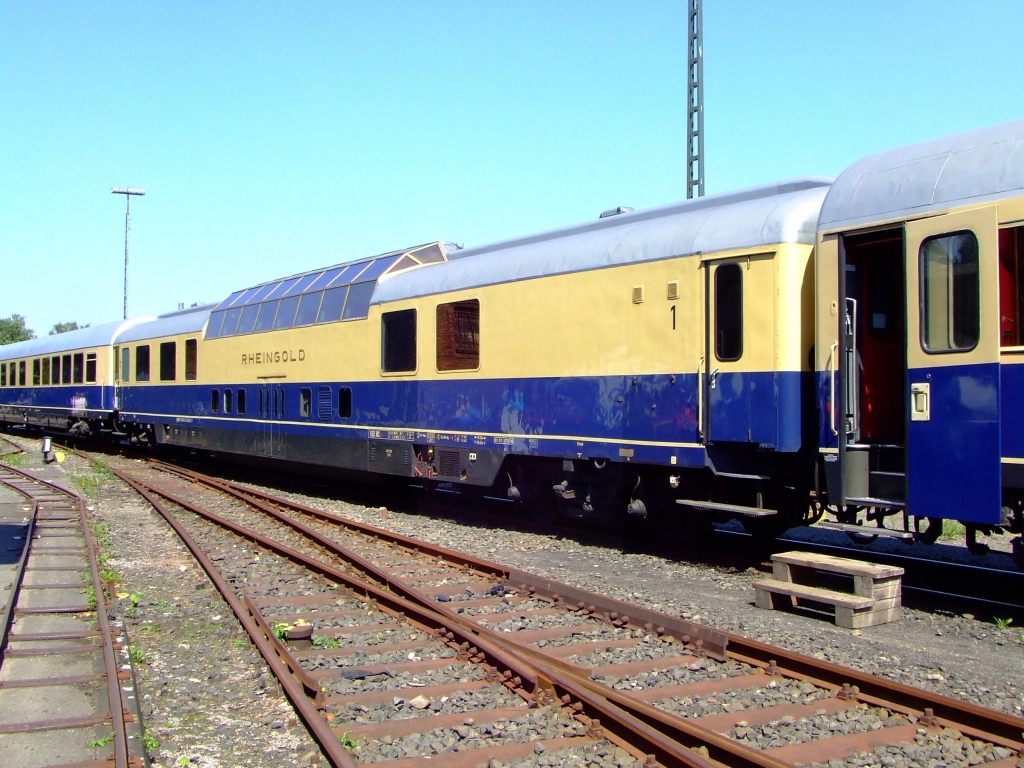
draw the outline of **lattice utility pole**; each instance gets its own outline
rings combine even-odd
[[[688,12],[688,88],[687,165],[687,199],[704,196],[704,125],[703,100],[702,0],[687,0]]]
[[[124,304],[123,311],[124,319],[128,318],[128,289],[129,267],[129,247],[130,225],[130,196],[145,196],[145,190],[125,187],[123,188],[112,188],[112,194],[124,194],[126,201],[126,219],[125,242],[124,283]]]

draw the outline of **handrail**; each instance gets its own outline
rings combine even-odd
[[[697,385],[698,389],[697,396],[697,432],[701,439],[705,439],[703,416],[703,373],[705,358],[702,354],[699,359],[697,369]]]
[[[830,394],[830,425],[834,435],[838,437],[839,433],[836,423],[835,392],[835,352],[837,351],[838,341],[832,343],[828,363]]]

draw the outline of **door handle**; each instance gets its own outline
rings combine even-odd
[[[922,382],[920,383],[911,383],[911,421],[930,421],[930,383]]]
[[[709,383],[710,389],[714,390],[716,388],[717,380],[717,376],[720,369],[717,367],[711,371],[709,375]]]

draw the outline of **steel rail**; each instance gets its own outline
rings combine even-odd
[[[225,519],[139,478],[111,469],[113,473],[138,490],[140,486],[188,510],[316,571],[345,583],[381,603],[389,603],[394,613],[407,619],[416,616],[421,624],[446,633],[451,645],[455,634],[464,639],[463,646],[472,643],[473,649],[501,663],[508,671],[503,678],[515,684],[530,683],[533,692],[524,697],[545,701],[547,690],[577,699],[591,714],[590,719],[603,730],[611,731],[624,743],[634,745],[640,740],[643,751],[659,759],[663,765],[691,768],[715,768],[715,764],[610,701],[600,692],[589,689],[561,671],[544,669],[474,631],[482,628],[465,626],[468,622],[431,603],[429,599],[396,580],[387,579],[389,583],[409,593],[408,598],[351,575]],[[774,761],[735,762],[736,765],[764,768],[783,768],[785,764]],[[741,746],[744,751],[755,752]]]
[[[114,655],[114,646],[99,571],[94,541],[91,534],[84,501],[77,493],[13,467],[6,465],[5,469],[27,480],[45,487],[74,501],[80,521],[96,604],[95,610],[102,640],[102,650],[106,672],[107,694],[114,735],[114,764],[116,768],[130,768],[127,738],[127,730],[120,690],[117,661]],[[30,540],[26,539],[26,548]]]
[[[713,758],[736,768],[784,768],[787,764],[708,729],[624,696],[591,681],[571,664],[546,656],[536,649],[488,628],[482,627],[434,601],[354,552],[274,508],[272,504],[284,505],[285,499],[274,499],[270,502],[233,491],[214,479],[170,465],[156,464],[157,468],[165,467],[171,473],[228,493],[296,530],[323,548],[388,586],[390,590],[422,608],[442,614],[450,625],[461,626],[480,646],[483,637],[539,671],[541,676],[601,712],[603,728],[619,731],[618,735],[628,741],[630,736],[643,738],[647,746],[661,761],[682,761],[688,765],[704,765],[695,748],[702,746],[714,751]],[[512,571],[496,564],[463,555],[455,560],[471,561],[483,571],[508,576]],[[317,517],[340,524],[341,519],[316,510]],[[386,539],[399,540],[408,545],[417,541],[389,533]],[[447,554],[452,552],[432,545],[427,550]],[[602,602],[597,594],[580,593]],[[723,641],[719,647],[724,657],[725,645]],[[621,608],[635,608],[619,602]],[[568,585],[561,585],[568,591],[573,591]],[[375,537],[381,529],[373,529]],[[654,613],[641,610],[634,613]]]
[[[940,722],[977,738],[982,738],[1019,752],[1024,751],[1024,718],[1019,717],[918,688],[734,634],[711,630],[723,651],[729,658],[766,669],[777,669],[796,679],[806,680],[834,690],[841,690],[846,686],[856,686],[860,700],[919,717],[924,716],[929,709]],[[484,560],[453,552],[444,548],[422,542],[242,486],[235,487],[204,475],[170,465],[163,465],[176,474],[229,492],[263,510],[298,530],[305,531],[321,545],[396,588],[402,588],[411,600],[430,605],[430,599],[382,571],[362,558],[268,505],[294,509],[390,541],[459,562],[471,563],[478,570],[495,574],[506,574],[512,583],[524,585],[530,592],[551,600],[570,598],[591,607],[606,606],[620,615],[645,621],[651,617],[663,625],[674,623],[671,617]],[[548,676],[552,675],[551,660],[530,647],[469,622],[443,606],[432,606],[451,620],[533,662]],[[661,710],[623,698],[615,702],[639,716],[660,721],[664,725],[672,725]],[[719,737],[714,732],[683,722],[678,733],[706,740],[701,743],[713,742]],[[700,626],[685,621],[683,627],[699,637]],[[584,685],[604,692],[609,689],[584,678]],[[563,672],[574,676],[578,674],[566,667]]]
[[[8,470],[6,466],[0,465],[0,483],[20,494],[30,501],[31,507],[26,528],[23,547],[13,574],[9,597],[0,616],[0,658],[8,648],[8,639],[13,620],[14,608],[17,603],[21,589],[38,511],[38,502],[24,490],[4,479],[3,474]]]
[[[281,656],[281,648],[272,644],[268,637],[274,634],[266,631],[255,619],[204,551],[175,517],[163,505],[144,484],[118,470],[111,468],[112,473],[140,494],[167,522],[196,559],[228,604],[268,664],[287,695],[325,754],[337,768],[356,768],[356,764],[319,713],[314,700],[310,699],[305,688],[295,676],[292,668]]]

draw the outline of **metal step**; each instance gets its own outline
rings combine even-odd
[[[869,497],[856,498],[852,497],[847,497],[845,501],[847,505],[853,504],[862,506],[881,507],[900,509],[904,509],[905,502],[897,500]]]
[[[868,536],[879,536],[904,540],[913,540],[914,534],[910,532],[881,528],[870,527],[831,521],[822,521],[817,523],[816,527],[823,528]]]
[[[724,512],[753,517],[765,517],[777,514],[777,510],[706,501],[683,499],[677,499],[675,503],[699,510],[706,511]]]

